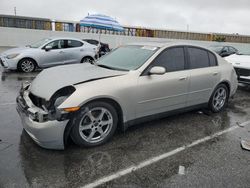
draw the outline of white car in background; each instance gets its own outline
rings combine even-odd
[[[246,54],[236,53],[238,54],[234,54],[227,57],[224,59],[226,60],[233,65],[234,68],[238,77],[238,82],[248,84],[250,84],[250,54]]]
[[[81,40],[73,38],[46,38],[31,45],[21,48],[14,48],[6,51],[0,54],[0,63],[5,69],[14,70],[18,70],[24,72],[31,72],[38,68],[43,68],[50,67],[58,65],[81,63],[94,61],[98,50],[96,46]]]

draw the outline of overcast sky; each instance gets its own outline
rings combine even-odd
[[[14,14],[14,6],[17,10],[17,15],[26,16],[39,17],[64,20],[77,21],[83,18],[89,13],[99,13],[108,15],[115,18],[123,25],[137,26],[175,30],[182,30],[186,31],[189,24],[189,31],[206,32],[216,32],[233,33],[246,34],[250,35],[250,0],[166,0],[70,0],[0,0],[0,14]]]

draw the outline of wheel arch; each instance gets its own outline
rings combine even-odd
[[[36,60],[32,57],[26,56],[28,57],[24,57],[19,60],[17,64],[17,69],[19,66],[19,65],[21,62],[22,61],[25,59],[29,59],[33,61],[34,61],[36,67],[37,66],[38,68],[38,64]]]
[[[218,86],[218,85],[223,84],[227,87],[229,93],[228,94],[229,97],[231,93],[231,86],[229,81],[225,80],[221,81],[215,88]]]
[[[88,58],[92,59],[94,61],[95,60],[92,56],[88,55],[87,55],[83,57],[82,56],[81,63],[83,62],[83,59]]]
[[[101,97],[103,98],[97,98],[89,101],[82,106],[84,106],[90,103],[95,102],[105,102],[111,105],[116,109],[118,117],[118,128],[123,129],[124,122],[123,121],[123,111],[121,105],[114,99],[106,97]]]
[[[81,107],[82,108],[88,104],[94,102],[105,102],[112,105],[115,109],[117,111],[118,119],[118,124],[117,126],[118,130],[124,131],[125,130],[123,114],[124,113],[120,104],[114,99],[107,97],[99,97],[101,98],[97,98],[87,101],[87,102],[82,104]],[[73,124],[72,120],[70,120],[66,127],[64,131],[64,142],[65,148],[68,144],[68,142],[70,137],[70,133],[72,129],[73,126],[71,125]]]

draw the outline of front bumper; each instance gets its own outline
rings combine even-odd
[[[0,65],[5,69],[12,70],[16,70],[17,68],[18,60],[14,58],[15,59],[9,59],[2,57],[0,57]]]
[[[34,120],[34,116],[41,117],[46,116],[46,112],[40,109],[36,108],[28,98],[27,91],[24,91],[24,93],[17,97],[17,110],[19,114],[22,121],[23,127],[25,130],[36,143],[42,147],[48,149],[57,149],[59,150],[64,149],[64,131],[69,120],[59,121],[55,120],[51,121],[47,121],[41,122]]]

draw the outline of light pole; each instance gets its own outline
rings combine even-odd
[[[187,41],[189,38],[189,24],[187,24]]]

